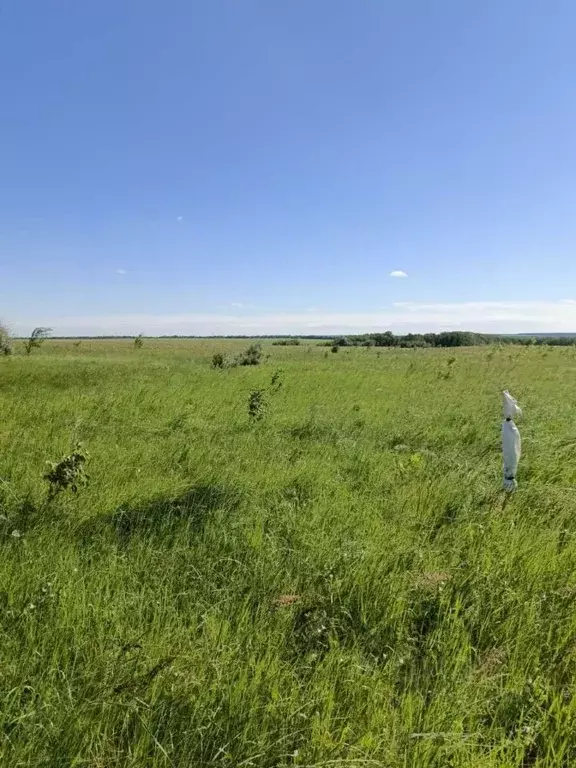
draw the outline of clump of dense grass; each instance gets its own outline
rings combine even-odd
[[[441,350],[352,349],[329,361],[318,345],[272,349],[273,361],[283,369],[273,384],[259,366],[236,367],[217,377],[209,364],[215,351],[234,358],[246,343],[148,339],[140,354],[132,355],[132,341],[87,341],[70,356],[71,342],[50,340],[38,357],[17,356],[0,369],[0,652],[0,755],[5,765],[151,766],[342,766],[400,768],[571,766],[576,762],[575,672],[576,521],[573,508],[576,479],[569,349],[512,348],[512,357],[486,348]],[[500,390],[507,387],[519,398],[525,412],[518,492],[508,499],[500,491]],[[79,494],[60,492],[46,506],[45,460],[66,454],[72,438],[90,445],[90,482]],[[257,429],[247,423],[246,393],[260,389],[275,395]]]
[[[276,394],[283,387],[282,374],[282,370],[277,370],[272,377],[269,386],[252,390],[249,395],[248,402],[248,416],[252,422],[261,421],[265,416],[270,404],[270,396]]]
[[[260,388],[251,391],[248,400],[248,412],[249,418],[253,421],[259,421],[264,418],[266,412],[267,404],[265,393],[265,390]]]

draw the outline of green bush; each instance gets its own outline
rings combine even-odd
[[[49,498],[53,498],[60,492],[70,488],[72,492],[76,493],[79,486],[87,485],[88,477],[85,472],[84,465],[88,459],[88,454],[83,447],[81,443],[77,443],[74,447],[72,453],[63,457],[59,462],[49,462],[50,467],[49,471],[44,475],[44,479],[50,483]]]
[[[4,325],[0,324],[0,355],[4,356],[8,356],[12,354],[12,342],[9,331]]]
[[[236,358],[236,364],[242,366],[249,366],[258,365],[261,363],[263,355],[262,348],[259,342],[251,345],[242,353]]]

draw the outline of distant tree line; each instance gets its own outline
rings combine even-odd
[[[323,343],[327,346],[337,347],[356,346],[379,347],[422,348],[476,346],[494,344],[570,346],[576,345],[576,335],[547,336],[543,335],[530,336],[526,335],[498,335],[482,334],[465,331],[450,331],[435,333],[395,335],[391,331],[387,332],[337,337]]]
[[[165,335],[148,338],[167,339],[224,339],[251,340],[255,339],[272,340],[273,345],[282,346],[297,346],[303,341],[318,341],[320,345],[332,347],[361,346],[413,348],[455,347],[497,344],[568,346],[576,346],[576,333],[540,334],[515,334],[505,335],[483,334],[466,331],[448,331],[437,333],[395,335],[390,331],[355,335],[319,335],[315,334],[294,336],[271,334],[241,335]],[[133,335],[110,335],[91,336],[82,335],[70,336],[51,336],[57,340],[75,339],[80,340],[119,340],[124,339],[135,340]],[[8,343],[21,337],[11,337],[6,328],[0,326],[0,354],[2,354],[2,343],[8,349]],[[33,333],[47,331],[51,329],[37,328]],[[141,334],[136,338],[141,340],[145,337]]]

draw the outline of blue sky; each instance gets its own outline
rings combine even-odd
[[[37,325],[51,325],[56,333],[313,333],[391,329],[398,332],[460,328],[500,331],[576,330],[576,45],[576,4],[571,0],[436,0],[162,0],[79,2],[75,0],[21,0],[3,3],[0,13],[0,315],[19,334]]]

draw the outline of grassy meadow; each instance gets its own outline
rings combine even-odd
[[[246,341],[147,340],[139,351],[128,341],[49,341],[30,354],[0,360],[0,766],[99,768],[227,766],[337,768],[495,768],[576,765],[576,355],[572,348],[485,347],[436,350],[343,349],[337,354],[312,342],[296,347],[263,346],[268,358],[259,366],[212,370],[212,354],[243,351]],[[501,389],[509,388],[524,410],[518,493],[505,498],[501,490]],[[78,440],[89,453],[87,486],[48,498],[47,463],[68,454]],[[261,419],[249,419],[248,397],[256,389],[265,389]],[[282,386],[273,392],[269,383],[277,371]]]

